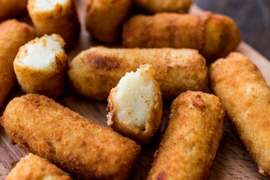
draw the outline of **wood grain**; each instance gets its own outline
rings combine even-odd
[[[225,133],[211,171],[210,180],[230,180],[234,179],[245,180],[255,180],[268,179],[261,176],[257,171],[256,165],[254,163],[250,158],[229,121],[227,119]],[[106,102],[95,102],[75,95],[70,89],[63,98],[59,100],[60,103],[69,107],[73,110],[90,119],[92,119],[105,126],[106,114]],[[155,138],[153,143],[143,148],[143,151],[139,161],[134,169],[134,171],[129,179],[144,179],[150,167],[154,151],[157,149],[160,139],[160,137],[164,130],[167,119],[168,118],[170,102],[165,102],[164,112],[165,112],[163,124]],[[0,179],[4,179],[16,161],[18,161],[26,152],[11,143],[4,133],[3,129],[0,129]],[[248,45],[243,41],[237,50],[251,58],[254,63],[259,67],[267,81],[270,85],[270,62]],[[84,25],[82,22],[83,30],[77,47],[74,51],[70,52],[70,59],[80,51],[91,46],[91,42],[90,38],[84,29]],[[23,94],[17,88],[9,98]],[[192,7],[192,13],[201,11],[196,7]],[[84,12],[83,9],[84,7],[79,0],[80,12]],[[83,13],[80,13],[81,21],[83,18]]]

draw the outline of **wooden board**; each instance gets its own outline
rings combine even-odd
[[[251,159],[231,126],[230,122],[226,120],[226,130],[211,171],[209,180],[230,180],[234,179],[245,180],[253,180],[268,179],[259,175],[259,174],[255,165]],[[71,92],[67,92],[63,99],[58,100],[60,103],[69,107],[73,110],[90,119],[92,119],[102,124],[105,122],[106,108],[106,103],[100,103],[84,99],[82,97],[78,97]],[[2,129],[0,129],[0,179],[4,179],[12,167],[26,152],[14,145],[12,145]],[[153,154],[158,145],[160,138],[160,136],[164,130],[164,123],[159,131],[153,143],[143,148],[142,155],[135,168],[134,171],[129,179],[144,179],[149,169],[152,159]],[[238,50],[252,59],[252,60],[259,68],[270,85],[270,62],[252,48],[245,43],[243,41],[238,49]],[[70,58],[71,58],[83,49],[88,48],[91,44],[90,38],[84,29],[84,24],[82,29],[83,29],[78,46],[75,50],[70,53]],[[164,122],[167,120],[169,110],[170,102],[165,102],[164,113],[165,111]],[[10,98],[22,94],[18,90],[12,94]],[[201,11],[196,7],[192,7],[192,13]],[[83,12],[85,7],[81,4],[79,12]],[[83,18],[83,13],[80,13],[81,21]]]

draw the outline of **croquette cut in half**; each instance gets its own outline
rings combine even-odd
[[[120,80],[116,87],[111,90],[108,100],[108,107],[109,111],[108,118],[108,125],[110,125],[117,131],[132,138],[133,139],[141,143],[148,143],[158,129],[161,123],[162,113],[162,99],[160,89],[158,84],[154,77],[154,69],[149,65],[144,65],[139,67],[136,72],[130,72],[125,74]]]
[[[14,67],[15,73],[19,83],[24,91],[28,93],[37,93],[46,95],[52,97],[57,97],[63,94],[64,86],[65,73],[67,66],[67,56],[63,48],[64,46],[64,40],[58,35],[54,34],[52,35],[45,35],[40,38],[37,38],[29,42],[20,48],[18,53],[14,61]]]
[[[13,19],[12,20],[8,20],[1,23],[0,26],[0,107],[2,106],[8,95],[16,83],[16,78],[13,67],[13,62],[16,55],[20,47],[35,37],[35,33],[34,29],[30,26],[26,24]]]
[[[2,125],[6,132],[13,142],[30,151],[42,157],[46,158],[58,166],[79,177],[79,179],[104,179],[121,180],[126,179],[136,160],[140,152],[140,146],[128,138],[122,136],[110,128],[102,126],[93,122],[93,120],[89,120],[81,116],[77,113],[57,103],[53,100],[43,95],[32,94],[28,94],[13,99],[9,103],[6,108],[2,118]]]
[[[6,180],[71,180],[73,179],[69,177],[69,175],[47,160],[36,155],[30,153],[21,159],[11,171],[6,178]]]
[[[223,133],[224,115],[224,111],[221,103],[218,97],[207,93],[192,91],[188,91],[181,94],[173,101],[167,128],[162,138],[159,148],[155,154],[155,158],[148,176],[147,180],[165,180],[169,179],[184,180],[198,180],[207,179],[209,172],[217,151]]]
[[[49,34],[56,33],[62,36],[66,43],[66,48],[69,49],[75,45],[79,36],[80,30],[80,25],[77,14],[76,10],[75,1],[73,0],[29,0],[27,6],[29,14],[37,31],[39,35]]]

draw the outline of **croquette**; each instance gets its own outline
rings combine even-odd
[[[31,152],[49,160],[54,163],[59,167],[66,170],[82,179],[125,179],[132,167],[140,151],[140,146],[133,141],[127,138],[122,136],[111,129],[95,123],[91,120],[90,121],[69,109],[64,107],[53,100],[45,96],[36,94],[28,94],[13,99],[7,106],[2,117],[2,124],[7,134],[13,142]]]
[[[128,49],[120,48],[116,49],[101,47],[94,47],[87,50],[83,51],[71,61],[68,73],[71,84],[77,93],[86,97],[99,100],[106,100],[111,89],[116,86],[118,82],[125,73],[136,70],[140,65],[147,64],[151,65],[154,69],[156,73],[156,79],[160,86],[163,97],[170,98],[176,97],[181,92],[188,90],[204,90],[207,86],[207,66],[204,57],[199,54],[197,50],[185,49],[168,49],[164,48],[156,49]]]
[[[228,57],[217,60],[213,65],[212,63],[210,70],[211,84],[214,91],[220,98],[225,108],[241,139],[254,160],[257,164],[260,173],[264,175],[270,175],[270,158],[269,154],[270,144],[270,89],[257,67],[251,62],[249,58],[240,53],[231,53]]]

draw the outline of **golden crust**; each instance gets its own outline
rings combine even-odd
[[[13,63],[16,76],[19,83],[24,92],[29,93],[34,93],[43,94],[47,96],[55,98],[60,96],[62,95],[64,90],[65,74],[67,69],[67,65],[68,61],[66,53],[63,51],[57,53],[55,59],[56,65],[51,68],[32,68],[28,66],[24,66],[20,65],[19,60],[20,62],[20,56],[18,53]],[[53,35],[62,45],[63,48],[64,46],[64,40],[58,35]],[[25,47],[23,45],[18,51],[23,53],[25,51]],[[39,39],[35,39],[30,43],[34,44],[36,42],[34,41],[39,41]]]
[[[216,96],[200,92],[188,91],[179,95],[173,102],[171,109],[170,120],[169,118],[168,126],[163,137],[159,148],[156,154],[152,167],[148,176],[148,180],[165,179],[176,179],[180,180],[193,179],[191,180],[200,179],[204,179],[207,177],[218,147],[221,138],[223,133],[223,126],[224,112],[221,104],[219,100]]]
[[[14,17],[21,14],[22,13],[26,11],[27,1],[28,0],[1,0],[0,3],[0,21],[6,19]]]
[[[140,7],[152,13],[165,12],[173,12],[184,13],[188,12],[189,9],[192,4],[192,0],[135,0],[135,3]]]
[[[236,128],[241,139],[244,143],[249,152],[258,165],[259,172],[265,175],[270,175],[270,158],[269,154],[270,144],[270,101],[270,89],[257,67],[245,56],[239,53],[231,53],[227,58],[217,60],[211,67],[210,70],[211,81],[213,90],[220,98],[229,116]]]
[[[98,125],[84,118],[78,114],[64,107],[50,99],[44,96],[32,94],[28,94],[18,98],[14,98],[8,105],[4,113],[2,120],[2,124],[6,132],[13,141],[28,150],[50,160],[59,166],[84,178],[89,179],[125,179],[140,151],[140,147],[133,141],[118,134],[109,128]]]
[[[67,173],[66,173],[54,165],[49,162],[49,161],[38,156],[34,155],[31,153],[21,159],[11,171],[7,177],[6,180],[42,180],[46,179],[61,180],[71,180]]]
[[[133,0],[116,0],[118,1],[112,0],[87,0],[86,24],[86,29],[90,32],[91,36],[98,40],[105,42],[109,42],[108,43],[116,41],[121,33],[122,26],[128,14],[132,1]]]
[[[213,60],[216,60],[216,58],[223,57],[227,55],[232,51],[236,49],[240,42],[241,41],[240,36],[240,32],[235,23],[234,20],[226,16],[217,14],[206,13],[201,15],[203,19],[204,18],[205,18],[209,19],[206,21],[204,33],[204,44],[202,52],[203,54]]]
[[[112,49],[100,47],[95,48],[91,48],[82,52],[71,62],[68,74],[73,87],[80,94],[90,98],[101,100],[105,100],[108,96],[111,89],[116,86],[121,77],[127,72],[135,70],[142,64],[151,64],[155,70],[157,75],[156,79],[160,85],[163,97],[175,97],[181,92],[188,90],[202,90],[206,88],[207,84],[207,69],[204,58],[195,50],[187,49]]]
[[[116,115],[118,110],[117,106],[113,100],[113,95],[114,97],[116,88],[113,88],[110,92],[108,99],[108,108],[109,112],[108,116],[108,125],[112,126],[116,131],[121,133],[137,141],[142,144],[148,144],[151,139],[159,128],[162,120],[162,115],[163,109],[162,102],[162,98],[159,85],[157,81],[153,81],[154,85],[154,90],[155,95],[154,100],[155,98],[155,104],[150,108],[151,110],[147,120],[146,119],[146,124],[145,129],[141,130],[140,128],[126,125],[119,120]]]
[[[199,15],[181,14],[169,13],[160,13],[152,16],[138,15],[131,18],[124,26],[123,35],[123,45],[126,47],[137,47],[154,48],[163,47],[186,48],[198,49],[202,54],[210,60],[213,60],[214,58],[226,55],[237,47],[240,41],[240,35],[239,30],[233,20],[226,16],[209,13],[203,13]]]
[[[75,1],[73,0],[68,0],[66,6],[62,6],[58,5],[51,11],[41,11],[37,9],[34,8],[34,4],[35,0],[29,0],[28,3],[27,8],[30,16],[36,29],[38,34],[40,35],[49,34],[54,34],[52,33],[59,34],[65,40],[66,44],[66,48],[69,49],[73,47],[76,43],[79,36],[80,30],[80,24],[78,18],[78,16],[76,10]]]
[[[0,25],[0,107],[2,106],[5,99],[9,92],[16,82],[16,79],[15,74],[13,68],[13,61],[15,57],[20,46],[24,44],[28,41],[34,38],[35,34],[33,28],[28,25],[24,23],[19,22],[15,20],[9,20],[2,22]]]

